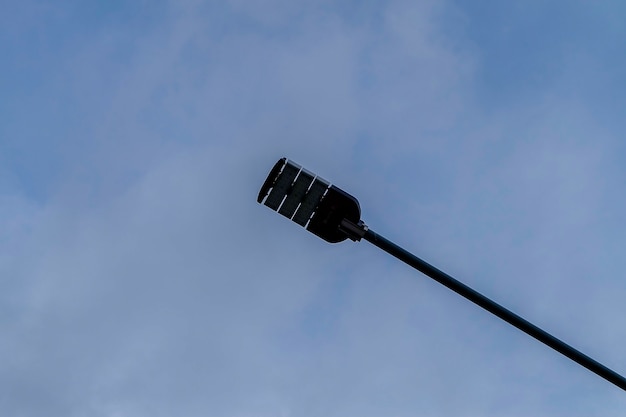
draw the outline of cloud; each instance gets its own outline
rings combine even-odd
[[[367,224],[503,303],[619,369],[624,333],[619,330],[624,288],[619,278],[621,234],[615,232],[625,201],[614,193],[624,177],[615,133],[601,126],[587,103],[562,94],[562,86],[511,108],[497,109],[477,103],[478,49],[445,25],[464,20],[449,3],[434,2],[354,5],[354,13],[331,2],[316,4],[230,2],[222,4],[195,2],[164,3],[140,25],[134,20],[115,28],[96,20],[88,36],[58,58],[61,63],[41,95],[64,88],[62,122],[51,131],[61,150],[46,158],[63,160],[56,176],[40,174],[32,181],[47,192],[35,200],[16,180],[8,185],[3,203],[2,310],[1,408],[6,415],[92,415],[96,416],[223,415],[506,415],[615,415],[624,406],[611,387],[495,319],[364,243],[329,246],[254,202],[260,184],[275,159],[286,155],[359,197]]]

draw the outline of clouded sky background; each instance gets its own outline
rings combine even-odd
[[[0,413],[4,416],[95,416],[99,417],[226,416],[330,417],[335,416],[624,416],[625,393],[366,243],[330,245],[255,202],[258,190],[274,161],[285,155],[355,195],[361,202],[364,220],[372,228],[612,368],[626,374],[626,235],[625,231],[626,131],[626,8],[621,1],[305,1],[55,1],[1,1],[0,28]]]

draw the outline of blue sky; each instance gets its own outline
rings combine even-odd
[[[225,1],[92,2],[27,0],[3,4],[0,16],[0,248],[0,413],[23,416],[395,416],[622,416],[626,406],[623,392],[365,243],[329,245],[255,202],[258,190],[273,163],[284,155],[357,196],[367,225],[622,374],[626,373],[626,297],[624,212],[626,73],[624,7],[621,2],[368,1],[363,2]]]

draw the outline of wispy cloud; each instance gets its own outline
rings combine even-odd
[[[29,66],[23,81],[32,85],[30,98],[8,89],[21,104],[11,109],[11,122],[0,128],[3,136],[2,228],[0,350],[0,409],[5,415],[92,415],[96,416],[223,415],[335,416],[344,415],[617,415],[626,406],[621,392],[365,244],[327,245],[254,202],[258,187],[275,159],[287,155],[359,197],[367,224],[618,370],[626,370],[621,347],[625,342],[620,220],[626,204],[619,191],[624,179],[623,150],[615,118],[601,118],[601,109],[622,99],[592,94],[581,85],[576,46],[549,45],[563,54],[545,83],[525,83],[524,73],[509,74],[511,83],[537,87],[516,99],[514,88],[496,95],[488,78],[494,64],[492,46],[474,32],[475,25],[488,24],[468,8],[444,1],[368,3],[225,2],[178,1],[90,11],[72,7],[39,27],[56,58]],[[609,62],[589,54],[584,78],[603,72]],[[5,39],[1,42],[27,50],[32,40]],[[36,11],[14,15],[22,20],[43,19]],[[535,30],[523,21],[516,28],[522,34]],[[525,16],[546,13],[539,5]],[[19,72],[16,62],[3,71]],[[54,39],[72,39],[64,47]]]

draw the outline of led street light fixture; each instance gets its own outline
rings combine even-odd
[[[360,219],[361,212],[358,201],[351,195],[289,160],[282,158],[272,168],[259,193],[257,201],[286,217],[328,242],[335,243],[349,239],[356,241],[364,239],[498,317],[622,389],[626,391],[626,379],[622,376],[486,297],[378,234],[369,229]]]
[[[292,220],[323,239],[331,243],[337,243],[349,238],[353,240],[360,240],[366,229],[360,221],[360,209],[358,201],[352,196],[321,178],[316,176],[292,161],[282,158],[275,164],[260,191],[257,201]]]

